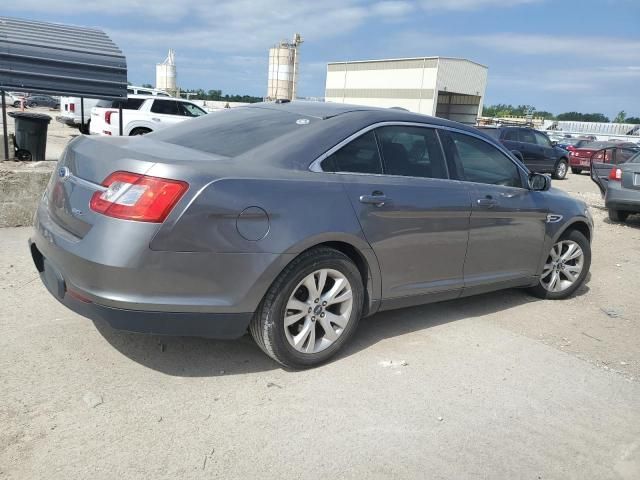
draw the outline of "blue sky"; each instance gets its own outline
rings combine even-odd
[[[155,63],[162,61],[169,47],[176,49],[179,85],[183,88],[221,89],[226,93],[266,95],[267,48],[299,31],[306,41],[301,48],[299,95],[323,96],[327,61],[335,61],[436,55],[464,57],[489,66],[486,103],[532,104],[539,109],[560,113],[566,111],[601,112],[613,117],[621,109],[634,116],[640,116],[640,0],[340,0],[273,0],[269,1],[249,0],[20,0],[3,6],[2,15],[98,27],[107,31],[127,55],[130,81],[136,84],[155,82]]]

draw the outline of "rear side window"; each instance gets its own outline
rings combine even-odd
[[[508,157],[492,145],[485,141],[469,135],[452,132],[441,132],[445,149],[456,166],[458,176],[461,180],[478,183],[516,187],[522,187],[522,182],[518,168]]]
[[[534,144],[537,143],[534,135],[532,131],[524,129],[520,130],[519,129],[519,134],[520,140],[521,142]]]
[[[506,130],[505,134],[504,135],[504,140],[511,141],[519,141],[518,135],[518,131],[510,129],[511,130]]]
[[[448,176],[441,148],[434,129],[406,126],[389,126],[377,129],[376,132],[382,152],[385,174],[392,175],[444,179]]]
[[[174,100],[154,100],[151,108],[151,112],[160,114],[175,115],[179,115],[181,114],[178,108],[178,103]]]
[[[324,172],[340,172],[357,173],[382,174],[382,165],[374,132],[371,131],[355,139],[322,161],[321,166]]]
[[[128,98],[125,102],[118,100],[114,101],[108,100],[100,100],[96,105],[97,107],[104,108],[119,108],[122,104],[122,108],[128,110],[136,110],[140,108],[145,99],[139,98]]]
[[[300,130],[311,128],[320,119],[303,117],[298,114],[264,108],[248,107],[241,107],[212,113],[150,134],[154,139],[206,152],[229,157],[234,157],[259,147],[271,141],[287,141],[281,138]]]
[[[500,130],[496,128],[480,128],[479,130],[485,134],[493,138],[498,139],[499,139],[500,135]]]

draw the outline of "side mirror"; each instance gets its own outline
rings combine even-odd
[[[530,173],[528,180],[529,188],[534,191],[548,191],[551,186],[551,179],[549,176],[537,173]]]
[[[556,145],[557,147],[558,141],[554,140],[553,140],[551,141],[551,145],[555,147]]]

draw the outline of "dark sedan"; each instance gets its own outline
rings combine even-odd
[[[55,108],[55,109],[59,108],[59,100],[53,97],[46,95],[32,95],[25,98],[26,103],[28,107],[46,107]]]
[[[458,123],[397,110],[322,103],[293,102],[288,104],[264,103],[194,119],[142,137],[78,137],[68,144],[38,208],[29,248],[45,286],[63,304],[89,318],[107,321],[113,328],[158,334],[237,338],[249,330],[260,347],[275,360],[290,367],[308,367],[327,360],[354,334],[359,318],[384,310],[462,297],[510,287],[525,287],[541,298],[560,299],[570,296],[584,282],[590,266],[592,221],[585,203],[551,188],[548,176],[531,173],[502,146],[472,128]]]

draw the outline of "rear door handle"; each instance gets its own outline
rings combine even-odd
[[[359,198],[360,202],[364,204],[369,204],[374,205],[378,207],[382,207],[388,199],[382,192],[374,192],[370,195],[361,195]]]
[[[482,198],[477,200],[477,205],[481,207],[490,208],[492,208],[497,205],[497,201],[492,198]]]

